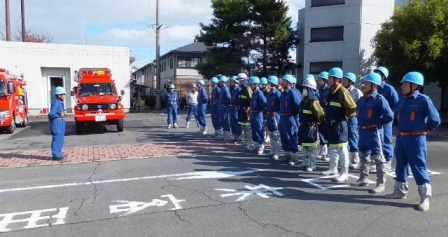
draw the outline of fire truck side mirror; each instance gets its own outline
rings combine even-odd
[[[9,82],[7,86],[8,92],[9,94],[13,94],[15,92],[14,87],[14,86],[13,82]]]
[[[119,96],[117,100],[117,102],[123,101],[122,100],[122,96]]]
[[[121,96],[125,95],[125,90],[121,90],[120,92]]]

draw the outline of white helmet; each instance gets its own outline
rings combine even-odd
[[[305,78],[303,82],[302,86],[307,87],[312,89],[316,89],[317,87],[316,82],[313,78],[307,77],[309,78]]]
[[[238,76],[238,78],[244,80],[248,79],[248,77],[246,73],[239,73]]]

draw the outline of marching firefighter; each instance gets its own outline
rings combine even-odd
[[[219,98],[221,89],[218,85],[219,81],[217,77],[212,77],[210,81],[211,83],[212,91],[210,96],[211,104],[211,111],[212,127],[213,125],[215,131],[214,136],[215,139],[219,139],[223,137],[223,132],[219,115]]]
[[[327,98],[329,93],[329,89],[330,89],[327,83],[328,79],[328,72],[326,71],[322,71],[318,76],[317,84],[319,93],[319,102],[322,108],[325,109]],[[319,152],[318,157],[321,157],[324,161],[329,161],[328,154],[328,142],[325,137],[324,134],[324,123],[320,123],[318,126],[320,143],[319,144]]]
[[[241,89],[238,95],[238,122],[241,126],[244,132],[244,140],[242,145],[249,150],[253,150],[254,146],[252,140],[252,134],[250,120],[250,105],[252,94],[252,90],[249,86],[249,81],[245,73],[239,73],[238,78],[240,83]]]
[[[198,116],[198,93],[196,90],[196,84],[192,84],[191,87],[190,91],[187,95],[188,112],[186,119],[186,128],[189,128],[190,122],[192,115],[193,115],[199,127]]]
[[[242,134],[242,130],[241,126],[238,122],[238,96],[241,89],[239,86],[238,76],[232,76],[230,82],[230,91],[231,95],[229,111],[230,126],[234,139],[235,144],[239,141]]]
[[[206,109],[208,101],[208,96],[206,91],[204,87],[205,83],[204,80],[200,80],[197,82],[198,94],[198,120],[200,128],[200,132],[201,132],[205,135],[207,132],[207,130]]]
[[[59,86],[55,88],[54,96],[56,97],[51,106],[50,111],[48,115],[48,118],[50,122],[50,128],[52,136],[51,148],[52,152],[52,156],[53,160],[61,160],[65,157],[62,150],[63,149],[65,132],[66,127],[65,114],[66,111],[64,106],[64,102],[66,94],[66,90],[62,87]]]
[[[384,192],[386,179],[385,166],[385,159],[382,153],[382,147],[380,131],[382,129],[382,125],[386,124],[393,120],[393,113],[386,99],[376,91],[380,85],[381,87],[381,78],[379,74],[371,72],[364,78],[363,85],[363,96],[358,101],[357,111],[359,130],[359,135],[360,167],[359,165],[360,176],[357,181],[350,184],[353,186],[367,186],[370,182],[368,178],[371,159],[373,160],[376,166],[376,174],[377,176],[376,185],[373,189],[369,190],[370,193],[375,194]]]
[[[300,120],[299,133],[299,138],[301,142],[303,149],[304,160],[303,161],[299,168],[304,168],[304,170],[310,172],[316,169],[317,145],[317,140],[318,130],[317,125],[323,121],[324,117],[323,110],[319,103],[318,96],[317,86],[314,77],[306,77],[302,84],[303,90],[301,94],[302,98],[299,111]]]
[[[263,93],[259,88],[260,80],[257,76],[251,76],[250,79],[250,86],[253,92],[251,99],[250,111],[251,113],[250,117],[252,133],[252,137],[253,141],[257,146],[257,154],[262,155],[264,151],[264,145],[263,122],[263,114],[266,107],[266,99]]]
[[[350,167],[356,170],[359,166],[359,153],[358,142],[359,138],[358,129],[358,124],[357,117],[352,117],[348,119],[348,142],[349,148],[348,146],[350,157]],[[363,96],[363,92],[355,87],[354,85],[356,81],[356,74],[349,72],[344,75],[342,82],[344,87],[348,90],[351,96],[355,103]]]
[[[279,131],[281,139],[282,147],[285,153],[283,160],[288,162],[291,160],[292,164],[289,165],[294,165],[298,160],[298,140],[298,134],[297,136],[298,131],[297,116],[299,112],[299,108],[301,101],[300,95],[292,87],[296,82],[294,77],[289,74],[285,74],[282,79],[281,84],[283,91],[280,97],[280,107],[279,112],[280,114]]]
[[[165,97],[164,100],[166,104],[167,112],[167,119],[168,129],[173,128],[171,127],[178,128],[177,124],[177,120],[178,100],[178,93],[174,90],[175,88],[174,84],[170,84],[169,87],[169,91],[165,93]]]
[[[347,119],[356,115],[356,105],[351,97],[349,92],[340,84],[343,77],[343,70],[337,67],[333,67],[329,72],[329,77],[328,84],[330,87],[330,94],[328,95],[327,102],[325,109],[325,133],[327,137],[329,145],[329,150],[330,162],[328,170],[321,173],[324,175],[334,175],[338,173],[338,161],[340,161],[341,167],[341,172],[338,177],[333,180],[337,182],[343,182],[348,179],[349,161],[347,145],[348,137],[348,130]]]
[[[429,210],[429,197],[432,196],[432,188],[427,170],[427,148],[426,135],[429,130],[434,130],[440,125],[441,121],[439,114],[429,97],[419,92],[419,90],[424,84],[424,78],[422,74],[418,72],[410,72],[405,74],[402,80],[401,91],[404,96],[400,99],[396,110],[398,123],[398,128],[399,132],[396,139],[395,149],[394,154],[396,159],[395,178],[395,184],[392,193],[384,196],[389,199],[402,199],[406,197],[408,190],[408,180],[409,172],[408,165],[411,170],[418,188],[418,192],[420,196],[420,202],[417,207],[418,210],[423,211]]]
[[[280,121],[279,108],[280,110],[280,100],[281,92],[276,88],[278,84],[278,77],[272,75],[267,78],[268,83],[266,88],[268,92],[266,100],[267,100],[266,109],[266,123],[271,143],[271,151],[269,155],[273,160],[279,160],[279,155],[281,146],[280,135],[278,128],[278,125]]]
[[[230,91],[226,84],[228,80],[228,78],[224,75],[219,78],[220,95],[219,96],[219,115],[223,132],[223,136],[222,137],[225,141],[229,141],[232,140],[230,129],[229,114],[229,108],[231,97]]]
[[[382,84],[378,89],[378,93],[384,96],[388,102],[391,109],[395,112],[399,99],[398,94],[394,87],[386,82],[389,72],[387,68],[380,66],[373,71],[380,75],[382,79]],[[387,124],[383,126],[382,134],[383,150],[383,154],[386,160],[386,169],[388,172],[392,171],[391,164],[393,157],[392,129],[393,125],[393,120]]]
[[[263,130],[264,140],[266,143],[270,143],[270,138],[268,134],[268,131],[266,123],[266,111],[264,111],[263,116]],[[261,77],[260,80],[259,88],[264,95],[266,99],[268,91],[266,88],[268,83],[268,81],[266,77]]]

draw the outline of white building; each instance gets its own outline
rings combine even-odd
[[[130,58],[129,48],[125,47],[95,46],[36,43],[12,42],[0,41],[0,67],[5,68],[19,75],[23,73],[24,78],[27,82],[27,88],[30,114],[35,115],[46,112],[50,108],[51,102],[54,98],[52,92],[56,86],[62,86],[66,88],[68,95],[72,89],[76,84],[73,79],[74,72],[84,67],[106,67],[110,69],[117,86],[117,91],[126,90],[123,100],[125,108],[129,108]],[[72,112],[75,103],[73,98],[67,96],[66,107],[69,113]]]
[[[305,8],[299,10],[298,27],[298,34],[301,41],[297,48],[297,58],[298,68],[297,75],[300,83],[301,79],[308,73],[316,75],[323,71],[327,71],[331,68],[336,66],[342,68],[344,72],[353,72],[360,78],[376,67],[375,62],[371,57],[374,50],[371,45],[371,41],[384,22],[389,19],[393,14],[395,6],[402,6],[407,4],[407,0],[305,0]],[[424,93],[431,97],[436,107],[442,109],[442,90],[438,87],[436,82],[424,87]]]

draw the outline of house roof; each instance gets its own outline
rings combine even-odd
[[[168,53],[183,52],[196,52],[200,53],[205,52],[207,48],[206,47],[204,43],[200,42],[195,42],[178,48],[171,51]]]

